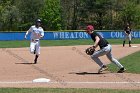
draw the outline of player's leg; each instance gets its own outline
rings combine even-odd
[[[37,60],[40,54],[40,41],[37,41],[36,44],[36,48],[35,46],[36,53],[34,61],[35,65],[37,62]]]
[[[118,60],[113,57],[111,52],[112,50],[112,49],[111,45],[108,45],[108,47],[110,50],[106,55],[108,59],[120,68],[121,69],[117,72],[121,73],[125,71],[124,67],[122,66]]]
[[[40,55],[35,55],[34,64],[37,64],[37,60],[39,56]]]
[[[123,44],[123,48],[125,46],[125,42],[127,38],[127,34],[125,34],[124,37]]]
[[[107,48],[106,47],[100,50],[96,51],[95,51],[93,55],[91,55],[91,58],[100,66],[100,70],[99,68],[98,72],[99,73],[107,69],[107,66],[101,62],[101,59],[100,61],[99,57],[107,54],[108,52]]]
[[[131,41],[132,37],[130,33],[128,37],[129,39],[129,47],[131,47]]]
[[[30,44],[30,53],[34,54],[35,48],[36,43],[35,43],[31,41]]]
[[[125,45],[125,39],[123,42],[123,48]]]
[[[36,43],[35,45],[34,48],[35,46],[34,54],[36,54]]]

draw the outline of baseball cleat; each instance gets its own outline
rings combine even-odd
[[[126,71],[126,69],[125,68],[121,68],[117,73],[122,73]]]
[[[103,65],[98,71],[98,73],[100,73],[107,70],[109,68],[105,65]]]

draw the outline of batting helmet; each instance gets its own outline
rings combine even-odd
[[[37,22],[41,23],[41,19],[37,19],[36,22],[37,24]]]
[[[88,25],[86,28],[86,30],[94,30],[94,27],[92,25]]]

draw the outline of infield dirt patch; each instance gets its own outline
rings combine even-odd
[[[30,54],[28,48],[6,48],[0,49],[1,54],[0,55],[1,59],[0,72],[0,87],[28,87],[26,88],[33,87],[37,87],[66,88],[102,88],[123,89],[140,89],[140,75],[138,74],[124,73],[119,74],[117,73],[111,73],[108,71],[101,74],[97,74],[99,67],[94,61],[90,59],[90,57],[85,54],[84,50],[89,47],[88,45],[84,45],[82,46],[70,46],[48,47],[42,47],[41,50],[41,54],[38,60],[38,64],[32,64],[34,59],[34,55]],[[140,45],[135,45],[139,47],[134,48],[130,47],[122,47],[122,45],[113,45],[112,48],[112,52],[114,57],[118,59],[123,57],[140,50]],[[34,83],[31,81],[38,78],[46,78],[52,80],[48,83]],[[100,59],[106,64],[110,63],[110,61],[105,57],[107,56],[104,56]]]

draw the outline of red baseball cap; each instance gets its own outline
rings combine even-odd
[[[94,30],[94,26],[90,25],[89,24],[86,28],[86,30]]]

